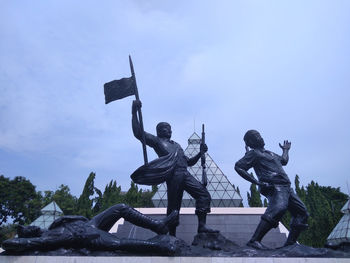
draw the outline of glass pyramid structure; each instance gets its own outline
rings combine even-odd
[[[41,210],[42,215],[40,216],[29,225],[36,226],[37,226],[43,229],[48,229],[48,228],[52,223],[52,222],[64,214],[63,213],[62,211],[55,201],[54,201],[50,203],[42,209]]]
[[[208,183],[207,188],[210,194],[212,199],[211,203],[211,207],[237,207],[242,203],[242,198],[236,190],[234,186],[230,183],[228,179],[214,161],[208,153],[206,153],[206,168]],[[158,190],[152,198],[152,201],[155,207],[167,207],[167,188],[166,183],[162,183],[162,184],[158,186]],[[188,140],[188,145],[185,151],[186,156],[191,157],[195,156],[200,150],[201,139],[195,131]],[[194,166],[188,168],[188,172],[201,182],[202,174],[202,169],[200,159]],[[186,192],[184,192],[182,203],[182,207],[195,207],[195,200]]]
[[[332,244],[334,247],[343,243],[350,243],[350,200],[348,200],[341,210],[344,214],[344,215],[340,220],[339,222],[330,234],[327,239],[327,243]]]

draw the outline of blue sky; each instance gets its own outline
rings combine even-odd
[[[233,169],[234,163],[244,155],[243,135],[247,129],[258,129],[264,137],[267,149],[280,153],[278,143],[286,139],[291,141],[290,161],[286,169],[292,181],[297,173],[303,186],[315,179],[319,184],[339,187],[347,193],[348,167],[350,156],[350,123],[349,119],[350,81],[350,1],[176,1],[53,1],[1,1],[0,22],[0,173],[8,177],[25,176],[40,190],[54,190],[62,183],[68,185],[74,195],[79,195],[90,171],[96,172],[95,186],[102,188],[111,180],[116,180],[125,191],[130,185],[130,175],[143,161],[141,144],[131,135],[131,97],[104,105],[103,83],[131,75],[127,55],[132,54],[141,99],[143,103],[144,126],[147,131],[155,134],[155,125],[161,121],[168,121],[173,126],[173,139],[186,148],[188,137],[195,131],[200,132],[201,123],[205,123],[210,154],[232,183],[239,186],[245,200],[249,184],[239,177]],[[153,151],[149,148],[150,159],[155,158]]]

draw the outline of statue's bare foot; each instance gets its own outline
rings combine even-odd
[[[205,225],[198,227],[198,233],[218,233],[221,231],[217,230],[216,230],[209,228]]]
[[[256,241],[249,241],[247,244],[247,246],[249,246],[256,249],[262,250],[266,250],[270,249],[261,243],[262,242]]]

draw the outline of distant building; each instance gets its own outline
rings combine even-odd
[[[63,213],[59,206],[57,205],[55,201],[54,201],[50,203],[42,209],[41,208],[41,213],[42,215],[40,216],[29,225],[36,226],[37,226],[43,229],[48,229],[48,228],[52,223],[52,222],[58,218],[63,215]]]
[[[344,213],[344,215],[343,216],[327,238],[327,242],[326,246],[333,247],[337,247],[346,246],[350,247],[350,204],[349,199],[340,211]]]
[[[206,153],[206,168],[208,183],[207,188],[210,194],[212,199],[211,203],[211,207],[239,207],[242,202],[242,198],[235,188],[230,182],[208,153]],[[155,207],[167,207],[167,190],[166,183],[162,183],[158,188],[158,190],[152,198],[152,201]],[[188,140],[188,145],[185,151],[186,156],[191,157],[195,156],[200,150],[201,139],[195,131]],[[199,160],[194,166],[188,168],[188,170],[197,180],[201,181],[202,175],[202,168]],[[195,207],[195,200],[186,192],[184,192],[182,203],[182,207]]]

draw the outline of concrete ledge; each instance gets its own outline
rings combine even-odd
[[[269,263],[305,263],[350,263],[350,258],[269,258],[253,257],[249,258],[237,257],[84,257],[72,256],[70,257],[60,256],[0,256],[0,262],[3,263]]]

